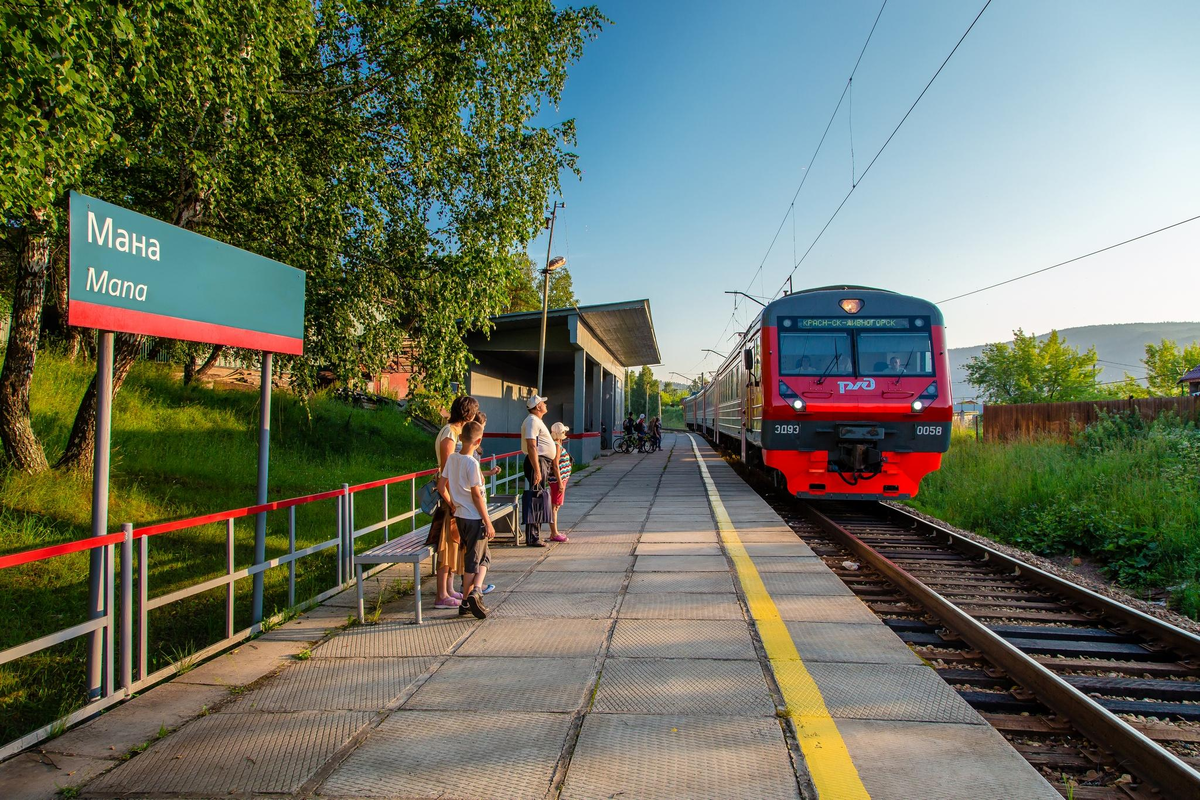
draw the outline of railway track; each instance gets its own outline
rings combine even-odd
[[[881,504],[800,503],[772,498],[788,523],[879,616],[1068,797],[1083,800],[1113,798],[1200,798],[1200,637],[895,508]]]

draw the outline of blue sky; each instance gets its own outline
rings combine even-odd
[[[795,275],[795,288],[844,282],[866,284],[939,300],[1075,256],[1200,213],[1200,3],[995,0]],[[876,16],[879,2],[600,2],[611,22],[572,69],[562,104],[546,117],[577,119],[582,180],[566,175],[553,250],[568,257],[577,294],[585,304],[649,297],[664,363],[655,373],[711,371],[719,361],[700,352],[705,346],[728,352],[734,327],[747,323],[757,306],[743,300],[733,324],[734,301],[725,289],[773,296],[794,264],[791,215],[770,254],[764,258]],[[1199,221],[1091,259],[943,306],[952,347],[1005,340],[1016,327],[1035,332],[1090,324],[1200,319]],[[860,175],[984,3],[890,0],[854,78],[852,94],[854,168]],[[844,103],[795,206],[795,248],[802,255],[851,186],[850,108]],[[540,264],[547,250],[544,235],[529,248]]]

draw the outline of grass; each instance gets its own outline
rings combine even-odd
[[[161,364],[137,363],[114,403],[110,508],[110,531],[127,521],[142,525],[251,505],[256,498],[258,391],[186,387]],[[432,439],[395,410],[365,411],[318,394],[307,407],[283,391],[272,399],[270,500],[294,497],[427,468],[432,460]],[[0,554],[83,538],[90,534],[91,481],[87,476],[52,471],[35,476],[0,471]],[[75,554],[0,571],[0,607],[7,623],[0,631],[0,650],[86,620],[88,555]],[[61,708],[81,705],[84,694],[83,640],[75,640],[0,667],[0,742],[9,741],[56,719]],[[225,574],[225,527],[223,522],[149,538],[149,596],[154,597]],[[224,637],[225,593],[223,586],[150,613],[148,659],[151,673]],[[79,402],[95,369],[93,364],[41,352],[32,390],[33,425],[52,462],[64,447]],[[296,545],[301,548],[336,537],[336,504],[331,500],[296,508]],[[333,585],[337,566],[331,550],[298,561],[296,599],[299,604]],[[264,609],[266,617],[287,606],[287,566],[265,573]],[[288,511],[267,515],[267,556],[274,557],[288,552]],[[383,489],[374,489],[354,496],[356,528],[382,518]],[[242,569],[253,561],[254,518],[246,518],[235,524],[235,566]],[[235,630],[250,625],[251,579],[236,583]],[[389,489],[389,514],[403,513],[411,509],[408,483]],[[360,549],[383,539],[381,531],[359,539]],[[409,530],[411,522],[392,529]]]
[[[681,406],[665,406],[662,410],[662,424],[664,429],[669,429],[682,430],[686,427]]]
[[[1195,619],[1200,611],[1200,435],[1194,426],[1166,416],[1150,424],[1115,416],[1102,419],[1069,442],[1045,439],[998,443],[975,442],[973,434],[957,432],[940,471],[926,478],[912,506],[952,524],[1043,555],[1083,556],[1100,565],[1109,577],[1135,593],[1169,590],[1173,606]]]

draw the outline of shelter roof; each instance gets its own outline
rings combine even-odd
[[[1186,373],[1177,383],[1179,384],[1200,381],[1200,364]]]
[[[576,316],[613,355],[623,367],[658,364],[661,360],[648,299],[553,309],[548,310],[548,324],[565,324],[570,317]],[[492,318],[497,333],[540,323],[541,311],[532,311],[500,315]]]

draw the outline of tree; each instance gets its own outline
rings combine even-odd
[[[1182,350],[1175,341],[1164,339],[1157,345],[1151,343],[1145,346],[1145,356],[1143,360],[1147,373],[1147,383],[1152,393],[1158,396],[1175,396],[1180,394],[1179,379],[1189,370],[1200,365],[1200,341],[1185,346]]]
[[[509,294],[501,313],[511,313],[541,310],[542,306],[543,277],[540,269],[532,259],[524,257],[518,260],[523,262],[509,288]],[[572,279],[568,268],[564,266],[554,270],[551,274],[548,302],[549,309],[574,307],[580,302],[573,292]]]
[[[1011,344],[986,344],[981,355],[973,358],[965,365],[968,381],[990,402],[1003,403],[1064,402],[1087,399],[1095,396],[1097,382],[1101,369],[1097,368],[1095,351],[1092,347],[1082,354],[1068,344],[1054,330],[1043,340],[1018,328]]]
[[[36,359],[47,276],[51,264],[52,240],[59,234],[67,191],[79,185],[98,156],[113,146],[114,109],[126,101],[130,91],[147,88],[156,79],[157,57],[175,58],[156,48],[155,20],[169,4],[165,2],[108,3],[97,0],[47,0],[35,8],[7,5],[0,13],[0,65],[6,78],[0,85],[0,152],[4,152],[6,177],[0,184],[0,214],[4,219],[3,243],[14,255],[11,329],[0,379],[0,439],[10,465],[22,471],[37,472],[49,467],[45,454],[30,425],[29,395]]]
[[[654,378],[652,370],[649,366],[643,366],[636,374],[631,370],[626,370],[627,384],[628,409],[634,413],[635,418],[644,412],[648,418],[657,415],[659,398],[660,382]]]
[[[486,328],[520,275],[518,256],[541,224],[542,210],[564,171],[575,171],[573,120],[548,128],[532,125],[543,104],[558,101],[570,66],[604,19],[594,8],[556,10],[549,1],[454,0],[433,4],[409,0],[388,4],[230,3],[213,2],[202,19],[172,12],[156,19],[154,46],[169,54],[153,83],[110,112],[120,146],[105,152],[81,187],[140,211],[306,270],[306,351],[303,357],[276,359],[300,392],[313,389],[319,368],[330,368],[343,380],[356,380],[401,354],[422,378],[416,389],[417,410],[440,403],[470,363],[463,333]],[[60,467],[90,465],[96,390],[94,383],[82,400]],[[114,383],[118,389],[140,347],[139,337],[119,335]],[[183,347],[185,367],[205,351]]]

